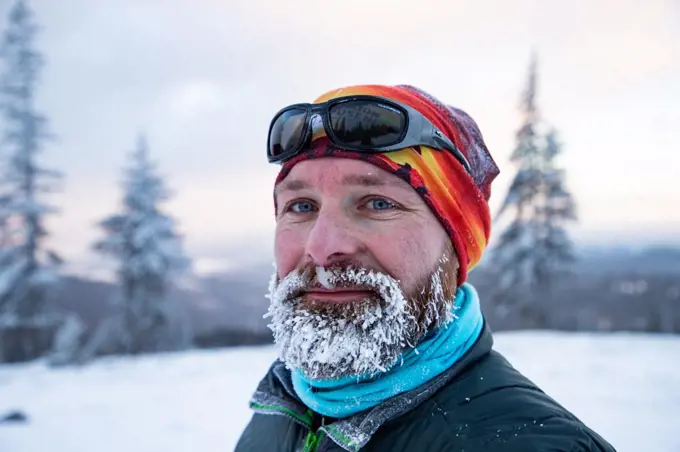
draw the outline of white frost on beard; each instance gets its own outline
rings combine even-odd
[[[428,303],[426,310],[426,325],[431,325],[448,327],[448,324],[458,318],[453,309],[458,309],[454,306],[455,300],[445,297],[444,288],[442,281],[442,276],[444,269],[449,261],[449,257],[445,255],[440,259],[438,269],[431,276],[430,282],[431,298]],[[443,310],[444,317],[441,316]]]
[[[275,270],[270,282],[268,297],[271,302],[266,316],[271,318],[270,329],[279,348],[279,357],[290,369],[300,369],[309,378],[315,379],[374,374],[387,371],[397,362],[400,354],[408,347],[415,347],[408,340],[419,340],[414,335],[418,328],[418,322],[396,279],[383,273],[361,269],[338,271],[317,268],[311,282],[309,274],[293,271],[279,282]],[[346,315],[311,312],[295,296],[308,287],[310,282],[331,289],[338,286],[358,286],[373,290],[379,296],[347,307]],[[452,300],[445,300],[441,276],[442,265],[430,278],[431,297],[428,301],[425,316],[426,327],[442,325],[452,320]],[[442,305],[447,310],[446,318],[440,319]]]
[[[331,281],[332,273],[328,271],[322,267],[316,267],[316,274],[318,282],[325,288],[330,290],[334,287]]]

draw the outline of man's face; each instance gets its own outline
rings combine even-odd
[[[369,163],[345,158],[321,158],[299,162],[274,191],[277,206],[275,248],[276,271],[270,291],[272,327],[284,361],[293,367],[300,368],[311,378],[331,378],[384,371],[392,365],[404,348],[411,346],[432,327],[450,319],[457,261],[446,233],[432,212],[412,187],[397,177]]]

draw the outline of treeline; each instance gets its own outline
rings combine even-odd
[[[173,280],[189,269],[189,260],[183,252],[181,237],[177,234],[175,221],[161,209],[170,194],[149,155],[147,143],[143,135],[138,137],[128,165],[124,170],[121,207],[99,223],[101,238],[92,244],[92,249],[116,260],[119,289],[112,313],[86,344],[80,344],[84,328],[77,314],[54,311],[47,308],[46,300],[61,278],[60,269],[64,263],[58,252],[45,247],[46,236],[45,219],[59,210],[45,200],[53,192],[65,177],[61,172],[43,166],[40,161],[42,153],[55,135],[50,129],[48,118],[36,107],[37,89],[45,58],[36,47],[35,40],[39,28],[34,13],[25,0],[17,0],[10,8],[0,47],[0,124],[3,144],[0,155],[0,361],[20,361],[48,355],[54,363],[82,361],[102,353],[136,353],[183,349],[191,345],[191,335],[185,320],[168,301],[167,295]]]
[[[480,268],[471,273],[470,279],[480,293],[485,314],[493,330],[500,331],[527,329],[545,329],[567,331],[612,332],[638,332],[680,334],[680,250],[678,250],[678,260],[674,270],[665,272],[622,271],[608,272],[594,272],[580,271],[560,281],[550,295],[539,303],[530,303],[509,307],[502,303],[494,303],[493,292],[497,289],[492,272]]]

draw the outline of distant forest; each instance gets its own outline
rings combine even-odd
[[[487,268],[483,265],[470,272],[470,281],[479,291],[486,318],[494,331],[534,328],[573,331],[622,331],[680,333],[680,247],[674,248],[650,248],[636,252],[626,248],[614,249],[581,250],[578,272],[561,282],[553,297],[545,300],[539,313],[494,307],[486,295],[493,287]],[[271,270],[269,263],[235,272],[200,278],[192,289],[175,289],[169,296],[181,306],[184,313],[190,320],[195,345],[199,347],[215,347],[271,343],[271,336],[262,317],[267,308],[266,292]],[[80,314],[89,331],[109,315],[110,305],[106,302],[115,295],[116,285],[72,277],[67,277],[50,297],[51,307]]]

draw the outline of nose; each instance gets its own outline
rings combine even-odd
[[[306,256],[314,265],[326,267],[355,256],[361,251],[361,243],[356,234],[350,220],[346,218],[341,211],[321,208],[318,213],[313,226],[310,231],[306,245]]]

